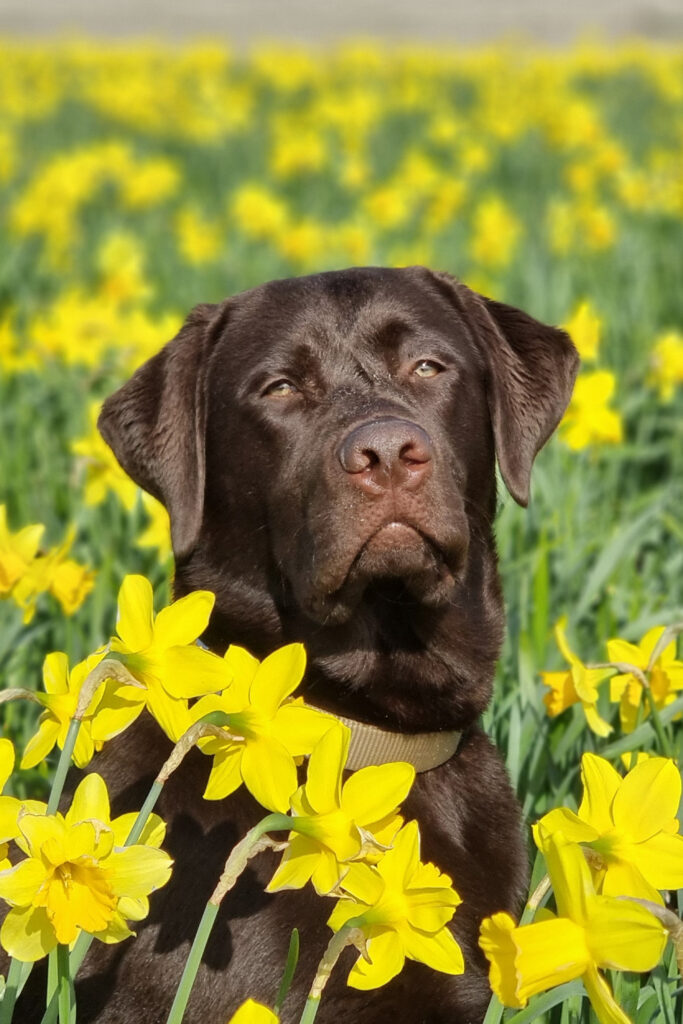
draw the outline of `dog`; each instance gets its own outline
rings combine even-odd
[[[175,596],[206,588],[216,594],[216,606],[203,642],[217,654],[237,643],[261,658],[290,640],[305,643],[309,666],[300,692],[309,704],[396,734],[461,733],[457,749],[443,764],[419,773],[402,813],[419,821],[423,856],[449,875],[463,900],[450,924],[466,958],[464,976],[451,977],[409,960],[399,976],[378,991],[359,992],[345,986],[352,953],[348,950],[332,975],[318,1014],[321,1023],[346,1019],[358,1024],[459,1024],[481,1021],[490,997],[485,960],[476,942],[482,917],[503,910],[518,915],[526,890],[528,867],[519,809],[498,753],[476,723],[489,702],[504,625],[494,534],[497,459],[503,481],[516,502],[527,505],[533,459],[556,427],[568,403],[579,361],[569,335],[510,306],[479,295],[448,274],[412,268],[357,268],[268,283],[222,302],[196,306],[177,336],[104,403],[99,428],[127,474],[168,508],[176,563]],[[80,1022],[164,1024],[202,910],[231,848],[264,813],[244,788],[220,803],[201,800],[210,761],[195,751],[165,789],[158,809],[169,825],[165,847],[176,862],[170,885],[153,896],[150,919],[137,925],[138,939],[116,946],[94,946],[76,985]],[[268,852],[257,858],[223,904],[185,1016],[189,1024],[224,1024],[245,997],[273,1003],[293,925],[301,930],[302,956],[281,1020],[296,1021],[330,933],[325,923],[333,904],[308,890],[267,895],[264,890],[278,859]],[[143,719],[92,762],[115,790],[117,811],[138,809],[170,747],[153,720]]]

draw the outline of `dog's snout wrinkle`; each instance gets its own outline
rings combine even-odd
[[[369,496],[379,496],[394,488],[414,490],[422,485],[431,472],[434,453],[431,439],[424,429],[410,421],[394,417],[386,417],[365,423],[355,428],[344,438],[337,452],[339,462],[352,483]]]

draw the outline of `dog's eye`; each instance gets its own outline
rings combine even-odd
[[[413,369],[413,373],[419,377],[425,379],[434,377],[441,373],[444,369],[443,366],[435,361],[426,359],[418,362]]]
[[[262,396],[270,396],[278,398],[286,398],[298,393],[298,388],[290,381],[286,379],[279,379],[266,386],[262,392]]]

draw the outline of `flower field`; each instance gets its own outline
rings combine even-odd
[[[8,863],[0,863],[0,897],[12,905],[11,951],[22,962],[53,954],[62,979],[72,941],[97,932],[122,941],[168,874],[161,822],[153,816],[131,843],[132,821],[111,820],[103,781],[77,791],[71,811],[42,828],[59,749],[64,749],[83,683],[109,655],[125,668],[97,677],[73,753],[76,762],[97,772],[96,752],[140,713],[150,711],[174,741],[208,715],[218,733],[199,740],[214,762],[207,799],[220,799],[243,782],[280,824],[291,806],[306,821],[307,791],[260,787],[246,743],[231,777],[220,768],[233,749],[235,691],[225,691],[224,662],[192,646],[211,610],[210,594],[172,612],[169,527],[164,509],[127,479],[95,429],[99,403],[176,332],[189,309],[275,278],[354,265],[425,265],[456,274],[474,289],[568,328],[583,359],[574,397],[559,430],[536,460],[529,509],[520,509],[501,487],[497,535],[509,624],[493,702],[483,722],[502,752],[528,822],[535,897],[520,926],[504,914],[486,920],[482,934],[495,993],[486,1021],[623,1022],[678,1024],[683,1013],[683,986],[676,964],[675,924],[650,912],[653,905],[683,914],[683,845],[678,826],[683,740],[683,467],[683,51],[634,44],[553,52],[504,45],[478,50],[398,49],[351,42],[327,53],[264,46],[245,57],[208,42],[177,49],[149,44],[29,44],[0,43],[0,684],[5,693],[0,778],[8,780],[0,804],[0,845],[17,839],[26,857],[24,888],[55,928],[40,948],[22,945],[22,904]],[[365,924],[401,871],[427,886],[415,827],[394,825],[374,847],[394,846],[376,866],[310,814],[309,833],[295,833],[271,885],[312,883],[323,894],[349,878],[329,921],[334,933],[373,943]],[[284,648],[279,660],[257,666],[241,654],[233,667],[244,711],[269,696],[273,722],[284,712],[291,733],[303,654]],[[103,898],[94,867],[81,879],[82,907],[59,911],[53,873],[63,861],[40,859],[41,842],[60,844],[123,879],[133,861],[146,881]],[[444,924],[456,913],[458,880],[436,873],[429,883],[445,917],[432,925],[425,963],[457,974],[459,950]],[[348,740],[319,727],[318,748],[289,750],[279,787],[296,774],[292,757],[311,753],[309,774],[340,778]],[[399,807],[413,779],[387,773],[387,807],[367,821],[351,799],[328,807],[366,829]],[[373,970],[359,957],[348,982],[365,989],[391,978],[395,954],[380,947]],[[164,681],[203,656],[204,687],[167,688]],[[319,861],[306,878],[296,872],[296,849],[316,842]],[[163,611],[143,637],[134,610],[153,603]],[[418,947],[408,925],[394,931],[402,958]],[[275,1020],[271,1012],[246,1006],[239,1021]],[[105,820],[109,843],[84,823]],[[532,910],[551,901],[557,917]],[[562,964],[549,954],[569,949]]]

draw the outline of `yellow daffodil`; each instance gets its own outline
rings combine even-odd
[[[583,301],[578,306],[569,320],[563,326],[570,336],[582,360],[593,361],[598,358],[602,320],[597,315],[589,301]]]
[[[6,597],[26,573],[37,553],[44,530],[44,526],[40,524],[29,525],[12,534],[8,528],[6,508],[5,504],[0,504],[0,597]]]
[[[96,402],[90,405],[88,412],[89,429],[87,435],[71,443],[71,451],[83,462],[85,470],[85,488],[84,497],[86,506],[93,506],[102,503],[110,492],[114,493],[128,511],[132,511],[139,493],[139,489],[122,468],[97,428],[97,421],[102,403]]]
[[[228,1024],[278,1024],[279,1017],[270,1009],[262,1004],[258,1003],[251,999],[249,999],[242,1004],[231,1018]]]
[[[152,496],[143,491],[142,496],[142,505],[148,517],[148,523],[146,527],[136,540],[137,546],[141,548],[156,548],[161,561],[166,561],[171,557],[172,551],[170,525],[170,519],[166,508]]]
[[[289,799],[297,787],[296,758],[309,754],[322,734],[329,729],[332,719],[323,713],[307,707],[301,701],[288,699],[302,680],[305,667],[305,652],[302,644],[291,644],[277,650],[260,662],[241,647],[231,646],[226,653],[225,663],[233,680],[232,685],[221,693],[203,697],[191,708],[190,717],[193,722],[212,712],[222,712],[228,716],[225,738],[211,737],[200,740],[199,745],[203,752],[215,759],[204,795],[206,799],[221,799],[236,790],[243,782],[255,798],[265,807],[273,811],[287,812]]]
[[[0,873],[0,896],[12,906],[0,931],[0,942],[11,956],[30,962],[45,956],[59,943],[72,944],[83,930],[106,942],[117,942],[132,934],[126,919],[141,919],[149,894],[164,885],[170,876],[171,859],[155,846],[140,844],[125,847],[116,845],[117,836],[108,825],[108,802],[102,804],[101,795],[107,791],[101,779],[84,793],[79,786],[78,806],[65,816],[25,814],[20,817],[17,844],[27,857],[9,870]],[[74,820],[83,813],[89,814],[88,820]]]
[[[473,227],[470,248],[473,259],[484,267],[505,267],[510,263],[517,245],[522,230],[520,222],[501,198],[497,196],[492,196],[479,202],[473,212]]]
[[[370,990],[385,984],[402,970],[406,957],[448,974],[461,974],[465,968],[461,949],[447,926],[461,900],[448,878],[432,864],[419,862],[419,835],[417,822],[408,823],[398,834],[392,847],[375,866],[360,863],[351,865],[341,884],[346,895],[338,901],[328,921],[334,932],[355,918],[365,937],[369,962],[360,956],[348,976],[348,984],[356,989]]]
[[[532,995],[576,978],[581,978],[601,1024],[629,1024],[629,1018],[617,1005],[607,983],[598,970],[608,968],[627,971],[645,971],[654,967],[662,955],[667,937],[666,929],[647,909],[633,902],[595,894],[587,864],[579,846],[567,841],[559,831],[543,837],[543,849],[556,900],[558,917],[546,910],[544,920],[518,927],[507,913],[497,913],[482,922],[479,943],[490,963],[490,984],[497,996],[506,1006],[523,1007]]]
[[[34,615],[38,597],[48,590],[59,602],[66,615],[72,615],[81,605],[94,586],[95,573],[74,560],[67,557],[75,537],[75,529],[69,529],[63,542],[47,552],[44,556],[36,557],[15,587],[13,597],[24,611],[24,623],[30,622]]]
[[[296,832],[292,832],[280,865],[268,886],[268,891],[302,888],[310,879],[319,895],[327,894],[336,887],[349,866],[347,862],[362,857],[366,851],[390,845],[403,822],[396,810],[407,795],[414,780],[415,772],[411,765],[401,762],[363,768],[353,773],[342,787],[342,775],[348,752],[350,731],[340,723],[328,729],[311,753],[306,784],[298,789],[291,798],[291,811],[296,820]]]
[[[608,370],[597,370],[579,375],[576,382],[573,395],[566,413],[560,425],[560,436],[569,448],[576,451],[595,444],[620,443],[623,436],[621,415],[608,407],[616,386],[616,377]]]
[[[7,858],[8,841],[16,838],[19,834],[18,821],[20,814],[28,812],[37,814],[45,813],[46,804],[40,801],[28,800],[23,801],[8,795],[1,795],[0,800],[0,872],[12,866]],[[2,792],[14,769],[15,759],[14,747],[9,739],[3,737],[0,741],[0,792]]]
[[[111,640],[110,649],[125,665],[133,676],[144,685],[146,707],[168,735],[175,740],[186,726],[187,699],[223,689],[231,681],[230,665],[223,659],[196,645],[196,640],[207,627],[215,598],[209,591],[198,591],[185,596],[154,615],[152,586],[146,578],[136,575],[125,576],[119,593],[117,635]]]
[[[571,651],[566,638],[567,619],[563,616],[556,624],[554,631],[558,647],[569,664],[569,669],[562,671],[546,671],[541,673],[542,682],[551,689],[543,699],[549,715],[555,717],[572,705],[580,702],[591,730],[599,736],[607,736],[613,729],[599,714],[597,709],[598,685],[610,675],[611,669],[597,669],[589,668]]]
[[[683,841],[676,816],[681,796],[681,776],[674,762],[665,758],[651,757],[638,764],[622,779],[607,760],[586,752],[582,757],[581,768],[584,791],[581,804],[577,814],[566,808],[558,808],[545,815],[534,828],[534,835],[540,847],[542,835],[560,830],[566,839],[580,844],[591,851],[588,860],[597,892],[614,896],[630,896],[663,903],[658,890],[683,888]]]
[[[651,355],[651,379],[657,388],[661,399],[666,402],[672,401],[677,386],[683,385],[683,332],[672,330],[659,335],[655,342]]]
[[[40,716],[38,730],[26,746],[21,764],[22,769],[33,767],[45,759],[56,744],[62,749],[64,745],[71,720],[75,714],[82,686],[87,676],[107,654],[104,648],[76,665],[70,672],[66,654],[55,651],[46,657],[43,666],[43,681],[46,693],[37,692],[36,697],[46,709]],[[96,690],[80,726],[74,750],[74,763],[82,768],[88,764],[96,750],[100,750],[105,742],[126,729],[144,708],[144,692],[113,680],[105,680]]]
[[[683,661],[676,660],[676,640],[672,638],[650,669],[651,656],[666,627],[658,626],[648,631],[638,645],[619,639],[609,640],[607,646],[609,662],[629,664],[648,674],[651,693],[659,710],[674,701],[679,691],[683,690]],[[637,674],[625,672],[613,676],[610,682],[610,700],[620,703],[620,719],[624,733],[632,732],[640,718],[645,718],[649,713],[647,702],[643,702],[643,683]]]

